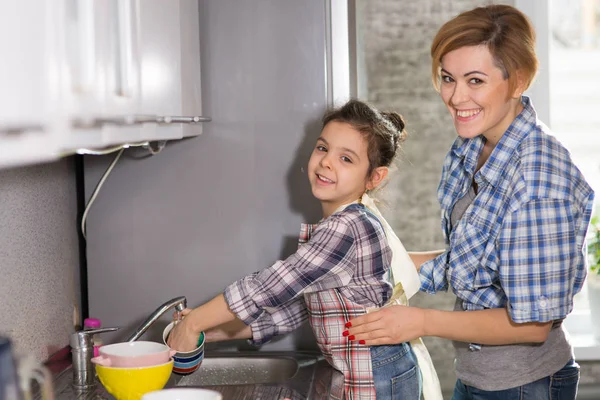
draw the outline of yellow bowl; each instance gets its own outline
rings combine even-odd
[[[128,368],[106,367],[107,366],[96,365],[96,371],[99,379],[106,390],[118,400],[140,400],[143,395],[149,392],[162,389],[166,384],[171,374],[173,367],[173,358],[167,363],[148,367]]]

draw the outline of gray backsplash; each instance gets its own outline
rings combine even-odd
[[[69,343],[69,334],[73,331],[73,306],[79,301],[78,268],[79,264],[76,222],[76,186],[73,159],[69,158],[53,163],[0,171],[0,334],[7,335],[13,340],[19,352],[31,354],[42,360]]]
[[[364,71],[360,79],[364,97],[380,108],[394,110],[402,114],[406,118],[409,137],[404,146],[404,152],[398,163],[398,170],[386,188],[384,198],[389,206],[382,211],[408,250],[428,250],[444,247],[441,232],[439,210],[436,193],[444,157],[456,135],[449,114],[431,83],[429,47],[435,33],[444,22],[460,12],[477,6],[499,2],[474,0],[457,0],[453,1],[435,0],[424,1],[420,0],[357,0],[361,47],[360,62]],[[449,398],[455,382],[453,367],[454,350],[449,340],[426,337],[425,341],[430,351],[445,392]],[[452,309],[455,297],[451,294],[443,293],[432,296],[419,294],[412,300],[413,305],[429,308]],[[582,362],[582,383],[600,383],[600,362]],[[500,3],[511,4],[515,2],[506,1]]]

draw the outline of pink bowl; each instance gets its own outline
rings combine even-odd
[[[147,341],[137,341],[135,342],[127,342],[105,345],[99,348],[100,356],[92,358],[93,363],[108,367],[126,368],[145,367],[158,365],[167,363],[176,352],[165,345],[160,343]]]

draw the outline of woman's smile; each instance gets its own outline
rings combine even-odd
[[[482,110],[481,108],[476,108],[478,109],[459,110],[457,109],[455,113],[456,119],[459,122],[468,122],[472,121],[477,118],[480,114]]]

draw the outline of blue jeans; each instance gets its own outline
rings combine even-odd
[[[396,345],[371,346],[372,367],[376,391],[376,396],[377,400],[416,400],[420,399],[422,388],[422,379],[420,370],[414,353],[409,343],[403,343]]]
[[[519,387],[504,390],[494,391],[487,391],[478,389],[474,387],[465,385],[459,380],[457,380],[452,400],[575,400],[577,392],[579,377],[579,366],[574,360],[570,360],[562,369],[552,375]]]

